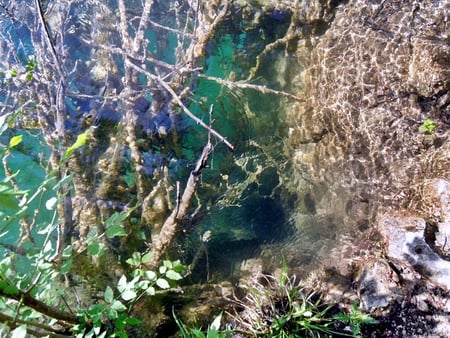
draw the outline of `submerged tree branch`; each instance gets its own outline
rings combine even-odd
[[[163,80],[159,77],[140,67],[128,60],[126,60],[127,65],[137,70],[150,77],[154,80],[158,82],[161,86],[169,92],[175,101],[189,117],[204,128],[210,133],[224,143],[231,151],[235,150],[234,146],[223,136],[219,133],[213,129],[200,119],[191,112],[184,104],[181,99],[169,85]]]
[[[201,177],[202,171],[206,166],[208,157],[213,149],[209,136],[207,143],[204,147],[202,153],[196,163],[194,170],[191,171],[186,187],[174,210],[164,223],[158,235],[152,239],[152,258],[148,265],[150,268],[154,269],[158,267],[163,255],[168,247],[172,242],[174,237],[178,230],[180,222],[185,218],[188,212],[190,204],[195,192],[197,184]]]
[[[275,90],[261,85],[256,85],[243,82],[239,81],[231,81],[215,77],[209,76],[202,74],[198,74],[199,77],[212,81],[227,87],[232,90],[237,88],[244,89],[249,89],[258,91],[264,94],[271,94],[284,97],[295,100],[300,102],[304,102],[304,100],[292,94],[282,91]]]
[[[44,324],[35,321],[31,322],[32,321],[27,321],[12,317],[2,313],[0,313],[0,323],[6,323],[9,328],[14,329],[20,325],[25,324],[27,327],[27,333],[32,335],[36,337],[42,337],[63,338],[67,338],[67,335],[59,334],[60,330]]]

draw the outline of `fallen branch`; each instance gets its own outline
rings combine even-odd
[[[153,238],[151,248],[152,254],[152,258],[148,265],[151,269],[157,268],[161,262],[162,256],[166,251],[178,231],[180,222],[185,218],[188,212],[190,204],[195,192],[197,184],[201,177],[202,171],[206,167],[208,156],[212,152],[213,147],[209,136],[207,143],[204,147],[202,153],[196,163],[194,170],[191,171],[186,187],[174,210],[164,223],[158,235]],[[212,112],[213,106],[211,106],[210,114]]]
[[[0,323],[6,323],[9,328],[14,329],[20,325],[24,324],[28,327],[26,329],[28,334],[32,335],[36,337],[43,337],[62,338],[66,338],[69,336],[66,334],[61,334],[60,332],[62,328],[58,330],[58,326],[53,327],[48,325],[42,324],[38,322],[34,322],[23,320],[6,315],[7,314],[0,313]]]
[[[159,77],[140,67],[136,65],[129,60],[126,60],[126,64],[135,69],[150,77],[157,82],[165,89],[170,93],[172,97],[185,113],[198,124],[205,128],[209,133],[213,135],[225,144],[231,151],[235,150],[234,146],[224,137],[219,133],[213,129],[200,119],[191,112],[184,104],[181,99],[169,85],[163,80]]]
[[[13,293],[5,293],[3,289],[0,289],[0,297],[3,297],[14,300],[23,304],[23,305],[35,310],[40,313],[49,317],[66,322],[72,324],[76,324],[78,321],[77,315],[69,312],[59,310],[46,304],[31,296],[30,294],[19,291]]]
[[[304,100],[294,95],[289,93],[268,88],[266,86],[258,85],[251,84],[239,81],[233,81],[225,80],[220,78],[208,76],[203,74],[198,74],[199,77],[212,81],[227,87],[230,89],[234,89],[238,88],[243,89],[249,89],[258,91],[264,94],[273,94],[279,96],[286,97],[300,102],[304,102]]]

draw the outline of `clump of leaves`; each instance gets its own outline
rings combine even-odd
[[[361,338],[361,331],[362,325],[373,324],[379,323],[373,318],[369,315],[360,311],[358,303],[354,302],[352,305],[348,313],[340,313],[335,315],[334,318],[339,321],[349,326],[352,333],[353,337],[357,338]]]
[[[229,330],[222,330],[220,329],[222,317],[222,313],[215,317],[214,319],[205,331],[200,328],[189,328],[176,316],[173,311],[173,316],[177,325],[179,330],[179,334],[180,334],[182,338],[231,338],[233,333]]]
[[[235,329],[249,337],[276,337],[280,338],[295,337],[314,337],[331,336],[338,333],[334,327],[335,319],[329,315],[330,306],[325,305],[315,292],[309,292],[298,284],[295,276],[288,278],[284,272],[282,277],[278,280],[272,276],[263,275],[251,287],[247,287],[247,296],[241,301],[237,301],[244,311],[234,315]]]
[[[423,134],[432,134],[436,129],[436,125],[434,121],[430,119],[425,119],[421,125],[419,127],[419,132]]]
[[[77,337],[106,337],[107,333],[109,337],[127,337],[126,330],[127,326],[135,326],[140,324],[140,320],[129,315],[131,307],[142,297],[146,295],[151,296],[156,295],[157,289],[166,290],[176,286],[176,282],[182,279],[186,268],[180,261],[164,261],[157,271],[152,271],[145,268],[145,266],[151,259],[151,253],[143,254],[136,252],[126,262],[133,267],[133,272],[131,278],[122,275],[117,284],[116,290],[107,285],[104,295],[104,302],[94,304],[89,309],[82,312],[81,324],[77,325],[73,330]],[[110,328],[109,333],[105,326],[108,322],[114,324],[114,328]]]

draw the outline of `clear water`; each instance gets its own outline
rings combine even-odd
[[[203,208],[184,224],[184,233],[176,249],[188,263],[200,246],[199,239],[204,232],[211,231],[211,239],[208,245],[212,275],[218,280],[237,273],[241,261],[259,255],[261,246],[283,241],[292,234],[291,209],[296,196],[285,188],[285,182],[289,174],[289,162],[283,150],[287,129],[284,119],[285,101],[276,96],[246,89],[231,89],[204,78],[199,78],[190,99],[189,109],[204,121],[208,121],[209,105],[214,104],[214,128],[234,144],[237,150],[233,153],[219,143],[211,157],[210,167],[204,172],[198,194]],[[92,38],[96,44],[104,39],[113,45],[121,43],[117,31],[104,30],[117,18],[115,5],[81,1],[61,4],[61,8],[51,7],[48,16],[51,27],[58,26],[62,13],[69,13],[63,25],[66,29],[65,67],[71,70],[68,80],[67,113],[66,128],[75,135],[83,131],[83,121],[93,109],[99,112],[97,118],[116,123],[122,118],[120,105],[113,100],[105,102],[98,98],[90,98],[85,95],[96,95],[103,91],[122,90],[123,62],[110,63],[99,48],[87,45],[85,41]],[[277,15],[268,15],[259,22],[242,21],[238,15],[223,23],[207,47],[203,73],[210,76],[237,81],[247,79],[258,55],[262,52],[265,46],[284,35],[289,23],[289,14],[278,13]],[[175,125],[171,119],[164,120],[164,107],[160,115],[151,119],[142,116],[142,129],[151,129],[157,124],[178,127],[179,139],[174,149],[160,148],[161,153],[175,153],[171,180],[185,182],[190,169],[189,165],[195,162],[207,137],[206,131],[184,116],[180,116]],[[286,75],[290,55],[281,47],[269,53],[255,77],[249,82],[279,90],[289,90]],[[154,57],[169,63],[175,63],[176,34],[156,29],[148,29],[144,36],[150,41],[149,50]],[[17,42],[18,53],[23,64],[34,52],[30,32],[22,25],[12,22],[4,12],[1,23],[6,35]],[[25,152],[19,152],[10,160],[13,168],[26,168],[32,178],[23,183],[25,187],[33,188],[40,184],[45,174],[34,159],[41,148],[36,146]],[[175,28],[176,24],[170,8],[170,2],[161,2],[152,10],[151,19]],[[193,274],[203,281],[206,262],[201,260]],[[33,14],[28,10],[24,9],[20,16],[25,22],[32,23]],[[132,12],[141,5],[126,2]],[[152,102],[151,96],[147,96],[143,106]],[[156,161],[154,154],[148,158],[148,163]],[[50,215],[44,212],[43,221],[47,222]],[[24,147],[34,144],[26,140]],[[144,86],[146,80],[142,78],[140,82]],[[90,62],[96,63],[95,67],[89,66]],[[102,77],[106,70],[107,78]]]

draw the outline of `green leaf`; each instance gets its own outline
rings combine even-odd
[[[172,270],[168,270],[165,274],[168,279],[173,280],[175,281],[180,280],[183,278],[180,274]]]
[[[6,194],[4,194],[0,192],[0,209],[6,210],[17,211],[20,209],[18,205],[18,200],[14,197],[10,195]]]
[[[101,304],[93,304],[86,312],[86,314],[91,317],[94,317],[100,315],[105,309],[105,305]]]
[[[425,119],[422,124],[422,125],[419,126],[419,132],[422,133],[432,134],[436,129],[436,125],[434,121],[430,119]]]
[[[217,330],[217,332],[220,328],[222,317],[222,313],[221,313],[217,316],[216,316],[212,323],[211,322],[210,328],[214,330]]]
[[[153,281],[155,281],[157,278],[157,276],[155,272],[153,271],[145,271],[145,276],[148,280]]]
[[[50,198],[45,202],[45,206],[47,210],[53,210],[56,205],[57,201],[57,198],[56,197],[52,197]]]
[[[0,209],[4,210],[8,210],[17,211],[20,209],[18,203],[16,196],[22,195],[26,195],[28,192],[28,190],[17,190],[9,184],[5,182],[0,182]]]
[[[186,267],[182,264],[180,260],[177,260],[172,262],[173,268],[173,270],[181,274],[182,273],[186,271]]]
[[[169,283],[167,282],[168,281],[162,278],[158,278],[156,281],[156,284],[159,288],[164,289],[169,289],[170,287]]]
[[[113,238],[117,236],[125,236],[126,234],[126,233],[123,227],[119,225],[114,225],[107,229],[106,234],[109,239]]]
[[[87,249],[89,254],[95,257],[97,257],[101,256],[104,252],[104,246],[102,243],[98,242],[92,242],[92,243],[88,245]]]
[[[71,245],[67,245],[69,246],[65,247],[62,253],[62,257],[64,258],[68,258],[71,257],[72,253],[73,250]]]
[[[10,140],[8,148],[10,148],[10,149],[16,146],[21,143],[23,139],[23,135],[17,135],[13,137]]]
[[[115,310],[119,312],[122,312],[127,310],[127,308],[121,301],[117,300],[115,300],[111,305],[111,309]]]
[[[19,110],[18,110],[13,113],[8,113],[1,116],[0,117],[0,135],[7,130],[9,126],[10,127],[11,122],[22,112]]]
[[[117,289],[118,287],[119,292],[123,292],[127,287],[128,286],[127,279],[125,275],[122,275],[118,282]]]
[[[126,301],[128,301],[136,298],[137,296],[136,292],[130,289],[125,289],[121,294],[122,299]]]
[[[136,326],[140,324],[142,322],[138,319],[133,317],[129,317],[127,318],[126,319],[126,323],[132,326]]]
[[[76,140],[73,145],[67,148],[63,156],[61,161],[64,162],[68,160],[75,150],[79,149],[80,148],[86,144],[88,137],[91,133],[92,129],[90,127],[89,129],[82,133],[78,135]]]
[[[118,317],[118,312],[115,310],[110,308],[107,313],[108,317],[108,318],[113,319],[119,318]]]
[[[151,286],[145,290],[146,293],[150,296],[156,295],[155,294],[156,292],[154,287],[152,286]]]
[[[18,295],[19,293],[19,291],[17,287],[13,285],[9,284],[7,286],[3,288],[3,292],[8,295]]]
[[[105,221],[106,227],[109,227],[115,225],[119,225],[128,218],[129,214],[128,212],[124,212],[120,213],[119,212],[115,212]]]
[[[141,281],[137,283],[136,284],[136,289],[145,290],[149,287],[149,283],[151,283],[147,280],[142,280],[144,281]]]
[[[115,320],[115,325],[116,329],[121,330],[123,330],[124,329],[126,325],[125,318],[122,316],[121,316]]]
[[[60,270],[61,274],[65,274],[69,273],[71,269],[73,264],[72,259],[68,259],[62,263]]]
[[[114,294],[112,288],[109,286],[107,286],[104,295],[104,299],[106,302],[111,304],[113,302],[114,298]]]
[[[149,253],[144,254],[141,259],[141,262],[144,264],[146,264],[150,262],[152,258],[152,252],[147,252]]]

